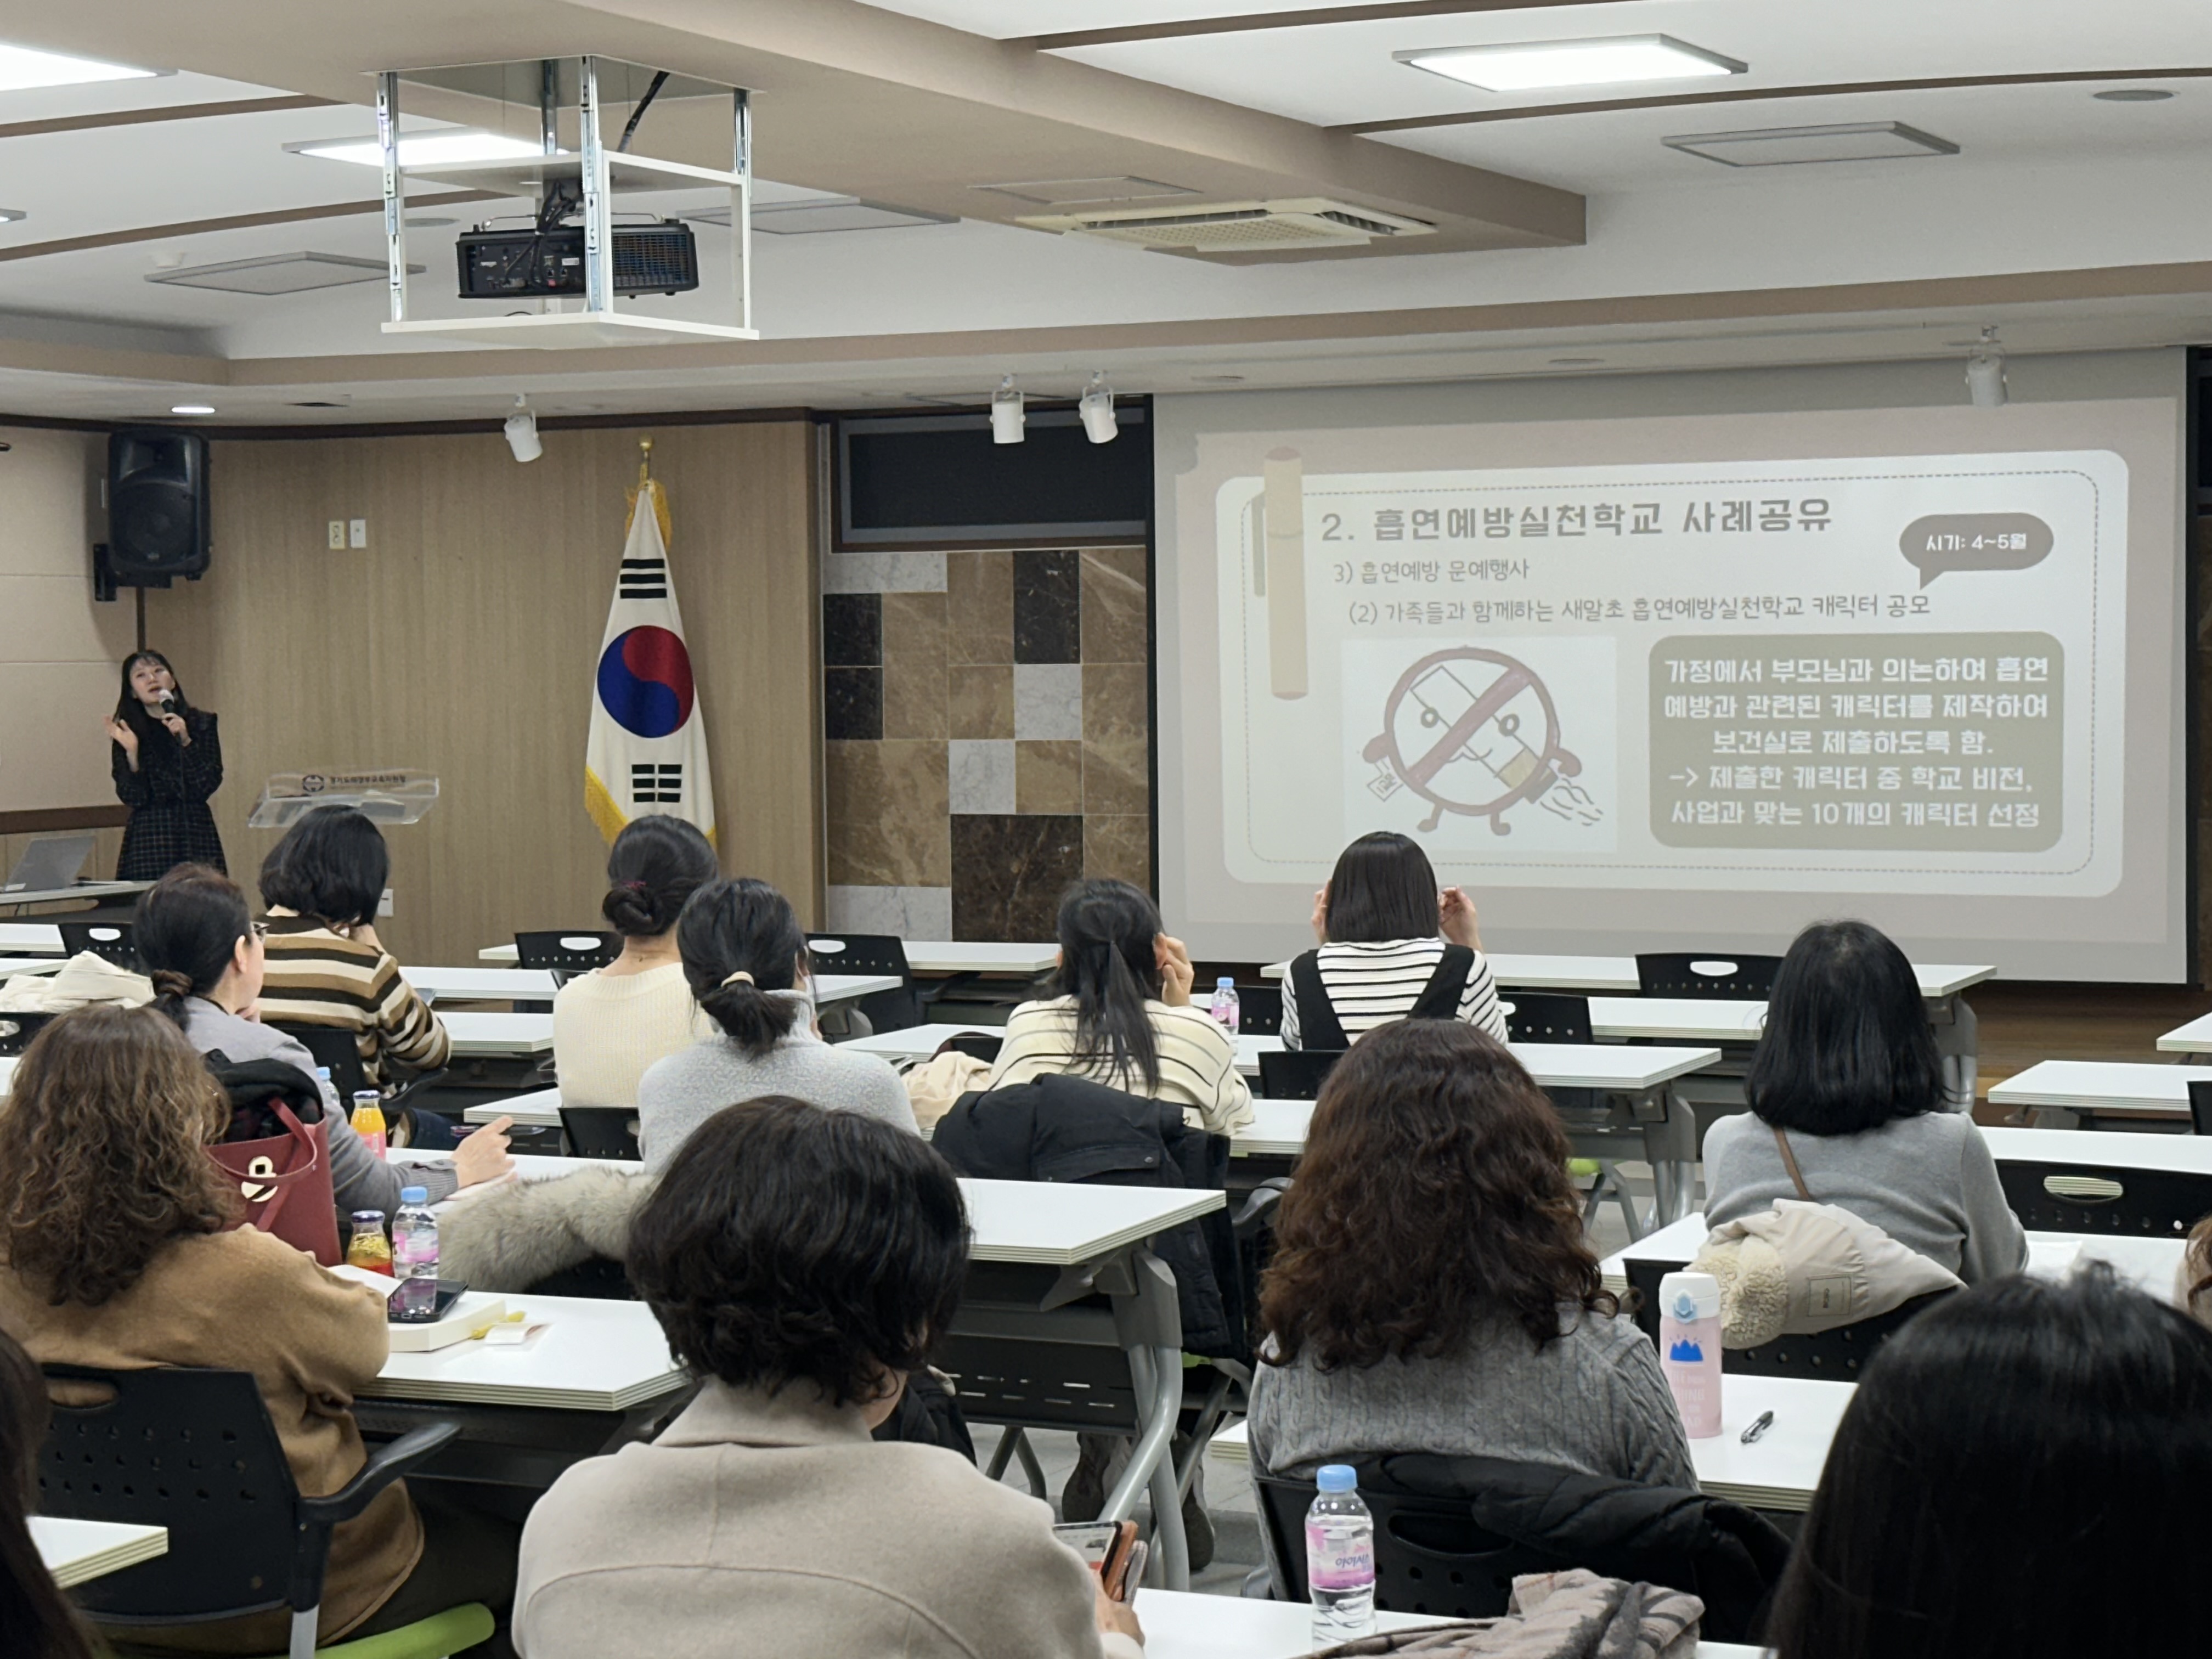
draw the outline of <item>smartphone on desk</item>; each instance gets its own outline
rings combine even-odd
[[[434,1323],[445,1318],[468,1288],[466,1282],[440,1279],[436,1283],[434,1304],[426,1308],[419,1304],[404,1310],[398,1297],[407,1281],[395,1285],[387,1296],[387,1322],[410,1324]]]
[[[1139,1539],[1136,1522],[1126,1520],[1117,1522],[1074,1522],[1056,1524],[1054,1534],[1074,1549],[1097,1574],[1109,1599],[1127,1603],[1133,1598],[1148,1553],[1147,1546]]]

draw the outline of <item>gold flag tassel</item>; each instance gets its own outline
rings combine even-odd
[[[641,495],[650,490],[664,545],[672,538],[670,512],[665,492],[651,476],[651,454],[654,441],[647,437],[639,440],[641,458],[636,484],[626,492],[628,513],[633,518]],[[626,518],[626,527],[630,519]]]

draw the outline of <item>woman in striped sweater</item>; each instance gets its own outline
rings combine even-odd
[[[1316,895],[1313,925],[1320,946],[1292,961],[1286,980],[1281,1037],[1285,1048],[1340,1049],[1374,1028],[1409,1018],[1456,1018],[1504,1041],[1507,1036],[1506,1018],[1480,947],[1476,907],[1460,888],[1438,889],[1432,866],[1419,846],[1404,835],[1379,830],[1362,836],[1345,848],[1327,885]]]
[[[307,813],[280,841],[262,866],[258,884],[266,906],[266,965],[258,1008],[260,1018],[272,1024],[321,1025],[351,1030],[368,1081],[380,1087],[398,1072],[421,1072],[445,1065],[450,1054],[448,1033],[401,974],[397,960],[381,945],[373,923],[389,873],[389,854],[380,832],[367,816],[353,807],[327,806]]]

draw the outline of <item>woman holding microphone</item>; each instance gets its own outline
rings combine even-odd
[[[190,706],[167,659],[159,653],[142,650],[124,661],[118,709],[105,723],[112,744],[112,771],[118,797],[131,811],[117,869],[118,880],[155,882],[176,864],[195,863],[227,870],[220,838],[207,801],[222,781],[222,765],[216,714]]]

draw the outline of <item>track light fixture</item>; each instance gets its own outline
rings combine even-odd
[[[1094,372],[1079,399],[1079,412],[1086,435],[1092,444],[1102,444],[1111,441],[1119,434],[1112,392],[1103,372]]]
[[[1966,379],[1972,407],[1991,410],[2003,406],[2008,401],[2004,354],[1995,325],[1983,328],[1980,342],[1966,362]]]
[[[529,463],[539,458],[544,451],[538,432],[536,416],[528,407],[526,396],[517,395],[514,411],[503,423],[503,435],[517,463]]]
[[[1024,440],[1025,416],[1024,394],[1015,387],[1013,375],[1008,374],[1003,378],[991,401],[990,417],[994,443],[1002,445],[1019,443]]]

